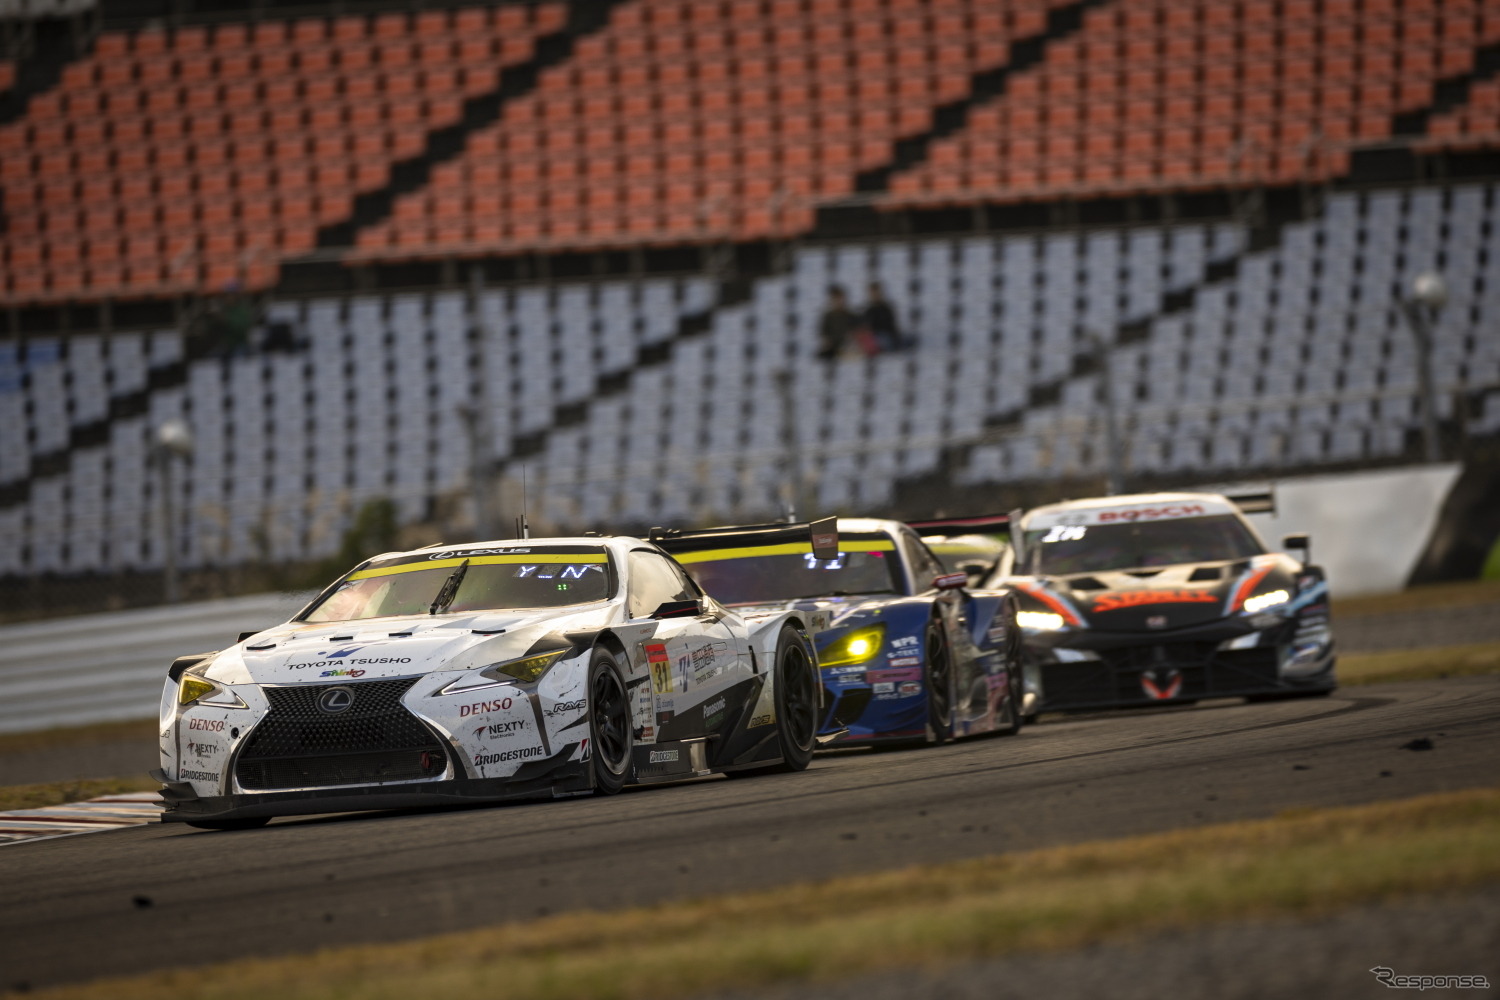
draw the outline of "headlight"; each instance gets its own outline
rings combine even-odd
[[[1048,631],[1061,629],[1066,623],[1063,616],[1054,612],[1022,611],[1017,613],[1016,620],[1017,625],[1024,629],[1031,629]]]
[[[184,673],[179,681],[178,704],[185,707],[194,703],[222,708],[244,708],[248,706],[233,692],[196,674]]]
[[[1245,613],[1254,614],[1285,604],[1291,600],[1288,590],[1279,589],[1250,597],[1245,599],[1242,606]]]
[[[835,641],[819,653],[818,659],[820,667],[826,667],[859,664],[872,659],[883,649],[885,630],[883,623],[854,630]]]
[[[217,685],[200,677],[185,674],[180,678],[179,685],[178,701],[179,705],[188,705],[206,696],[219,690]]]
[[[493,677],[498,680],[506,678],[520,680],[524,682],[533,682],[540,678],[555,662],[571,653],[572,649],[560,649],[493,665],[481,671],[485,676]]]

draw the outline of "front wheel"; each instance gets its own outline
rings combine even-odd
[[[946,635],[941,624],[936,618],[928,623],[925,641],[928,727],[935,741],[941,745],[952,738],[952,658]]]
[[[775,688],[774,694],[778,716],[778,738],[782,759],[781,769],[789,771],[801,771],[810,763],[816,744],[816,730],[818,719],[817,680],[807,642],[794,627],[787,625],[781,630],[776,651],[774,680]]]
[[[590,733],[593,744],[591,759],[596,793],[608,795],[618,793],[625,785],[630,769],[630,758],[633,742],[629,704],[624,683],[613,654],[607,648],[597,647],[591,657],[588,680]]]

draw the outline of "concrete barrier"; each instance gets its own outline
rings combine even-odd
[[[1306,531],[1311,537],[1313,561],[1326,569],[1332,594],[1336,597],[1396,592],[1405,587],[1413,569],[1430,543],[1442,505],[1461,473],[1458,463],[1337,474],[1287,478],[1273,482],[1277,512],[1249,516],[1270,547],[1280,549],[1284,534]],[[1217,491],[1253,490],[1265,483],[1205,487]]]

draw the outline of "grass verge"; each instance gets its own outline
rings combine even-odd
[[[1332,606],[1336,628],[1340,618],[1365,615],[1400,613],[1489,603],[1500,604],[1500,579],[1491,579],[1428,584],[1409,588],[1398,593],[1345,598],[1333,597]]]
[[[32,809],[64,804],[102,796],[132,792],[157,791],[162,787],[159,782],[142,775],[137,777],[77,780],[51,783],[10,786],[0,786],[0,810]]]
[[[1020,951],[1077,947],[1113,937],[1231,919],[1305,915],[1422,892],[1459,890],[1500,880],[1500,788],[1433,795],[1360,807],[1296,811],[1269,819],[943,864],[611,913],[581,912],[414,941],[326,950],[318,953],[119,978],[32,994],[62,1000],[106,997],[133,1000],[175,995],[221,1000],[275,996],[280,1000],[395,1000],[410,997],[657,1000],[792,981],[823,981],[892,968]]]
[[[0,734],[0,753],[117,742],[141,742],[154,745],[156,738],[156,719],[150,718],[116,722],[106,722],[70,727],[61,727],[28,732]]]
[[[1390,682],[1444,678],[1449,677],[1500,673],[1500,643],[1479,644],[1344,655],[1340,655],[1337,666],[1338,681],[1342,686],[1354,686]]]

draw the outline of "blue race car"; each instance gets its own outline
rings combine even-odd
[[[896,521],[852,518],[830,519],[809,525],[775,524],[715,528],[696,531],[652,529],[651,540],[673,555],[706,592],[737,611],[800,609],[828,613],[829,625],[815,637],[825,704],[819,730],[821,743],[854,744],[937,742],[987,732],[1015,733],[1021,726],[1022,679],[1016,597],[1009,587],[970,593],[965,574],[949,572],[910,528]],[[823,539],[823,555],[837,542],[836,557],[820,559],[808,545],[808,537]]]

